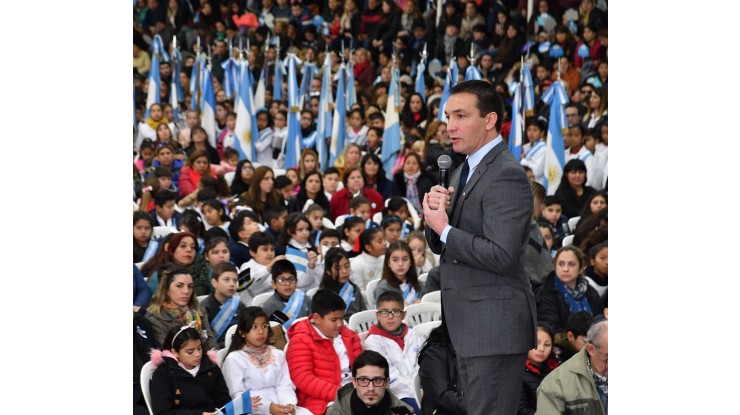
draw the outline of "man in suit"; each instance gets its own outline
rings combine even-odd
[[[522,382],[527,351],[536,346],[536,311],[535,302],[525,268],[525,248],[528,241],[533,199],[529,182],[523,169],[508,150],[499,132],[503,120],[504,104],[492,85],[483,81],[465,81],[452,88],[444,110],[448,120],[448,130],[454,151],[467,155],[466,161],[453,174],[450,188],[435,186],[424,197],[425,235],[433,252],[441,255],[442,308],[452,344],[457,353],[461,384],[468,407],[468,414],[516,414],[518,394]]]

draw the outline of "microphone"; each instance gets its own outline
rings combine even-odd
[[[269,320],[274,321],[280,323],[281,325],[288,321],[290,318],[280,310],[275,310],[271,315]]]
[[[449,170],[452,164],[452,161],[449,155],[443,154],[438,158],[437,162],[439,169],[439,181],[440,185],[446,189],[450,186],[450,179]]]

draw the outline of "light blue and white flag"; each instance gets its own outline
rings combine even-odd
[[[285,257],[294,264],[297,272],[307,272],[307,263],[308,265],[307,253],[294,248],[287,246]]]
[[[301,70],[302,76],[300,88],[300,109],[304,108],[304,103],[306,99],[310,96],[311,90],[312,82],[318,70],[317,66],[311,62],[305,62]]]
[[[345,311],[347,311],[350,305],[354,299],[354,293],[355,289],[348,279],[340,290],[339,296],[344,300],[346,306]]]
[[[346,82],[346,108],[349,112],[351,108],[357,101],[355,86],[354,68],[354,64],[351,58],[347,65],[346,70],[347,75]]]
[[[291,296],[285,307],[283,308],[282,312],[290,318],[282,325],[287,329],[294,323],[301,310],[306,296],[303,291],[299,290],[295,290]]]
[[[297,66],[300,62],[294,53],[288,53],[286,60],[288,65],[288,135],[287,137],[285,167],[286,169],[298,165],[303,145],[303,140],[300,123],[300,94],[297,79]]]
[[[250,414],[253,412],[252,408],[251,393],[250,394],[251,388],[244,392],[239,396],[227,404],[222,408],[218,410],[218,415],[235,415]]]
[[[331,57],[327,53],[325,59],[323,66],[322,84],[321,91],[317,124],[317,138],[316,147],[321,168],[325,169],[328,165],[329,154],[326,139],[331,137],[332,133],[332,106],[333,100],[332,96],[331,69]]]
[[[192,68],[190,80],[191,104],[190,109],[196,111],[200,111],[200,95],[202,94],[201,85],[202,70],[205,65],[205,59],[204,55],[200,54],[197,59]]]
[[[235,295],[227,299],[211,322],[211,327],[215,334],[216,339],[220,338],[225,333],[229,326],[229,324],[235,315],[240,303],[240,296]]]
[[[389,90],[385,118],[385,128],[383,136],[381,154],[381,160],[388,179],[392,179],[393,173],[393,168],[396,162],[398,154],[401,148],[401,134],[399,113],[401,109],[400,106],[400,74],[399,69],[394,67]]]
[[[162,52],[156,44],[157,43],[153,43],[153,50],[148,79],[148,88],[145,112],[144,118],[150,118],[150,108],[154,103],[160,104],[160,90],[161,80],[159,66],[160,68],[160,57]]]
[[[448,68],[442,95],[440,101],[439,111],[438,113],[437,120],[446,121],[446,117],[444,113],[445,106],[448,99],[450,95],[450,89],[456,84],[457,78],[457,65],[455,60],[453,59],[450,66]]]
[[[275,71],[274,73],[273,94],[273,101],[280,101],[283,99],[282,92],[283,77],[285,69],[284,68],[284,62],[280,59],[278,54],[276,59],[274,67]]]
[[[184,97],[179,74],[180,74],[180,67],[181,55],[179,49],[173,53],[173,70],[170,91],[170,103],[173,109],[173,114],[174,120],[169,121],[175,121],[179,119],[180,111],[179,102],[185,99]]]
[[[510,151],[514,156],[517,161],[521,161],[521,153],[523,134],[524,121],[522,116],[521,107],[522,94],[521,93],[522,88],[518,87],[515,90],[512,106],[511,115],[512,119],[510,132],[508,140],[508,147]]]
[[[170,62],[170,58],[164,46],[163,41],[160,35],[156,34],[152,41],[153,53],[156,49],[161,56],[164,62]]]
[[[331,133],[331,140],[329,165],[333,166],[336,159],[340,156],[345,144],[346,132],[346,115],[345,92],[345,79],[346,71],[344,63],[341,63],[337,74],[338,78],[338,83],[336,95]]]
[[[424,53],[420,61],[416,67],[415,92],[422,96],[422,101],[426,103],[426,94],[424,78],[424,74],[426,70],[426,42],[424,48]]]
[[[230,57],[229,59],[221,63],[223,69],[224,75],[223,89],[227,98],[232,99],[237,95],[240,81],[240,66],[234,58]]]
[[[480,71],[471,63],[467,68],[466,70],[465,79],[466,81],[471,80],[482,80],[482,75]]]
[[[521,81],[520,85],[523,90],[522,92],[523,98],[523,105],[525,112],[526,116],[530,116],[534,115],[534,105],[535,101],[534,94],[534,87],[529,64],[525,63],[522,66]]]
[[[255,142],[258,136],[258,129],[256,121],[254,98],[252,92],[252,88],[248,74],[248,62],[243,60],[237,64],[241,66],[240,75],[240,81],[239,94],[236,100],[236,116],[234,148],[239,153],[239,160],[249,159],[253,162],[256,158],[256,153]]]
[[[217,141],[217,134],[216,136],[217,127],[215,117],[215,98],[212,78],[210,64],[208,65],[204,65],[202,69],[201,86],[202,93],[200,105],[201,109],[201,125],[208,135],[208,140],[212,147],[216,149]]]
[[[544,171],[544,185],[547,191],[547,195],[553,195],[558,187],[562,178],[565,162],[565,152],[563,135],[567,129],[567,124],[564,113],[564,106],[568,101],[562,82],[558,80],[551,85],[544,94],[542,98],[550,107],[550,115],[548,124],[547,143]]]

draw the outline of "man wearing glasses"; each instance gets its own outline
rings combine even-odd
[[[608,414],[608,321],[604,320],[593,324],[586,334],[586,345],[583,349],[545,377],[537,391],[537,413],[551,414],[558,413]]]
[[[411,408],[404,403],[388,389],[390,381],[389,374],[389,365],[386,359],[380,354],[371,350],[364,350],[355,360],[352,366],[352,383],[344,385],[337,392],[337,396],[334,402],[327,410],[326,415],[361,415],[368,414],[391,415],[412,414]]]

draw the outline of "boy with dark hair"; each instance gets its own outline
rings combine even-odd
[[[290,371],[291,379],[295,385],[298,405],[306,408],[315,414],[322,414],[326,411],[328,403],[334,400],[340,387],[351,383],[352,377],[351,366],[362,351],[360,338],[355,332],[344,326],[345,302],[338,294],[329,290],[319,290],[311,300],[311,317],[292,325],[288,331],[290,342],[286,357]]]
[[[415,377],[419,370],[417,355],[420,347],[415,333],[403,321],[406,315],[403,296],[399,293],[394,291],[386,291],[378,297],[376,308],[377,323],[371,326],[368,334],[363,343],[366,350],[373,350],[385,356],[389,360],[391,382],[389,389],[405,403],[414,409],[415,414],[420,412],[415,390]]]
[[[556,333],[554,341],[552,353],[561,365],[582,349],[585,345],[585,337],[593,322],[593,316],[585,311],[580,311],[571,315],[566,321],[565,332]]]
[[[562,214],[562,207],[560,201],[553,195],[544,197],[540,221],[543,221],[551,225],[555,230],[553,249],[557,249],[562,246],[562,242],[563,238],[571,233],[567,224],[568,218]]]
[[[155,226],[170,226],[178,230],[180,214],[175,209],[175,202],[177,197],[176,193],[166,190],[159,190],[154,193],[153,199],[155,204],[155,210],[150,213],[155,223]]]
[[[284,227],[286,217],[288,216],[288,208],[283,205],[275,205],[269,207],[264,214],[264,221],[268,226],[264,231],[268,233],[277,241]]]
[[[215,266],[211,275],[211,282],[214,292],[205,299],[201,303],[206,312],[220,349],[224,347],[226,333],[229,327],[237,323],[237,313],[246,307],[240,300],[239,296],[236,296],[237,280],[237,268],[233,265],[229,263],[220,263]]]
[[[261,307],[269,317],[278,310],[287,317],[283,325],[287,331],[296,319],[308,316],[309,312],[310,297],[306,296],[301,290],[297,290],[297,273],[294,264],[286,259],[275,261],[272,267],[272,280],[271,284],[274,289],[274,295],[267,300]]]
[[[399,399],[393,392],[388,390],[392,380],[389,375],[389,363],[383,355],[371,350],[365,350],[357,358],[352,366],[352,373],[353,379],[352,384],[345,385],[338,391],[334,404],[327,410],[326,415],[354,415],[377,414],[387,415],[411,413],[411,408]]]
[[[257,214],[251,210],[243,209],[238,211],[236,215],[229,225],[229,233],[230,239],[229,243],[230,257],[231,262],[238,268],[251,259],[251,255],[249,251],[248,241],[250,236],[254,233],[259,231],[259,218]]]
[[[250,254],[252,258],[239,268],[238,278],[238,286],[237,290],[240,294],[243,302],[250,305],[255,295],[271,291],[270,281],[271,269],[274,263],[279,260],[285,259],[285,255],[275,256],[275,241],[273,237],[265,232],[255,232],[249,237],[248,244]]]
[[[542,117],[535,117],[534,116],[526,118],[526,137],[529,143],[522,145],[522,158],[521,163],[523,166],[531,168],[534,176],[534,180],[538,183],[544,185],[544,169],[546,153],[547,153],[544,135],[547,129],[547,121]]]

